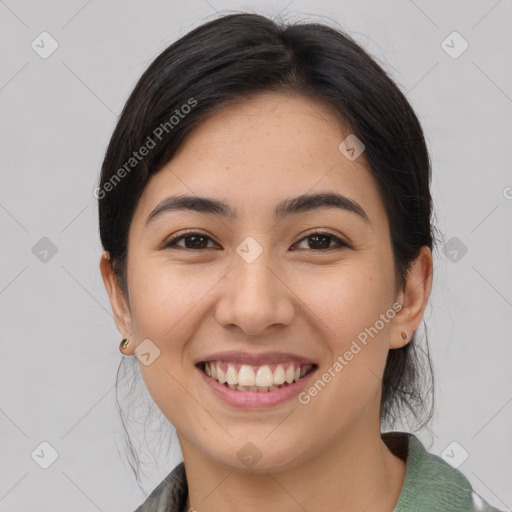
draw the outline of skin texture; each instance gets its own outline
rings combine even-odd
[[[388,221],[376,182],[365,167],[364,154],[351,162],[337,148],[349,133],[325,106],[302,97],[266,94],[223,109],[202,124],[191,134],[174,158],[147,184],[134,215],[129,232],[127,275],[129,303],[119,288],[105,251],[99,264],[120,333],[131,341],[124,353],[131,356],[140,342],[148,337],[161,352],[151,365],[138,364],[152,398],[178,432],[189,483],[188,507],[202,511],[295,511],[300,509],[330,511],[393,511],[403,483],[405,463],[390,453],[380,437],[379,413],[381,381],[388,350],[403,346],[402,331],[407,333],[406,344],[419,325],[430,294],[432,279],[432,254],[425,246],[409,272],[406,288],[395,293],[395,278]],[[318,364],[317,376],[329,369],[364,329],[371,326],[397,302],[404,306],[368,343],[306,406],[294,399],[263,411],[236,408],[219,401],[204,383],[193,362],[214,352],[228,350],[258,353],[269,351],[287,352],[310,358]],[[358,202],[369,216],[369,224],[352,212],[329,208],[295,214],[278,221],[273,218],[274,205],[284,199],[308,193],[336,191]],[[145,218],[161,200],[172,194],[194,194],[222,200],[238,211],[236,220],[195,212],[166,212],[144,225]],[[165,242],[191,228],[207,237],[199,250],[182,238],[177,247],[162,249]],[[235,250],[250,235],[262,247],[262,254],[249,265]],[[263,454],[258,463],[248,470],[236,455],[249,440]],[[351,246],[338,249],[334,238],[316,241],[307,237],[317,230],[325,230]]]

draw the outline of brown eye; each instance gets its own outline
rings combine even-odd
[[[338,249],[342,247],[349,247],[349,245],[335,236],[327,232],[315,232],[305,237],[301,241],[297,242],[300,243],[305,240],[309,240],[308,246],[306,250],[325,252],[327,250],[334,249]],[[333,241],[337,244],[333,247],[329,245],[333,242]]]
[[[165,244],[164,248],[168,248],[172,246],[177,246],[185,248],[183,249],[200,250],[207,249],[207,241],[212,239],[204,234],[194,232],[190,232],[179,236],[172,239],[167,243]],[[178,245],[178,242],[184,239],[185,245]]]

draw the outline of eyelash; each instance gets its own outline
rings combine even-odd
[[[317,235],[331,237],[331,241],[335,241],[338,245],[338,247],[332,247],[325,249],[304,249],[309,252],[328,252],[334,250],[339,250],[345,248],[350,248],[350,245],[334,235],[325,231],[314,231],[301,239],[296,243],[299,243],[309,238]],[[192,231],[188,231],[168,241],[163,247],[165,249],[177,245],[178,241],[194,236],[197,236],[213,240],[203,233]],[[207,249],[192,249],[180,246],[184,249],[196,252],[205,250]]]

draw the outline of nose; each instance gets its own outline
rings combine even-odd
[[[216,321],[224,327],[231,329],[239,329],[248,335],[257,336],[263,335],[268,331],[291,324],[295,313],[294,303],[296,298],[292,290],[287,286],[283,273],[270,267],[270,260],[266,256],[270,251],[266,250],[256,260],[249,263],[236,254],[233,266],[224,278],[223,289],[215,310]]]

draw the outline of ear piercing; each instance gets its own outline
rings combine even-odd
[[[120,344],[120,346],[119,348],[121,352],[128,346],[129,342],[129,340],[127,339],[123,339]]]

